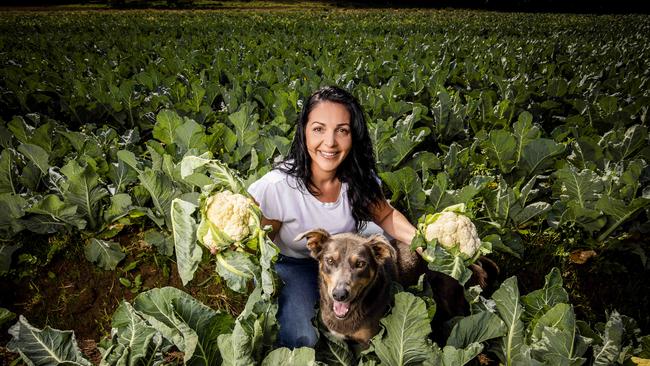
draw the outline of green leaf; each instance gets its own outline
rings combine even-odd
[[[15,176],[15,170],[13,161],[14,159],[10,150],[5,148],[0,154],[0,193],[16,193],[16,188],[14,176]]]
[[[408,161],[406,165],[412,168],[417,171],[422,171],[423,176],[433,170],[441,170],[442,164],[440,160],[436,154],[426,151],[419,151],[414,154],[412,159]],[[426,178],[423,178],[423,182],[427,180]]]
[[[248,281],[254,278],[259,270],[248,254],[236,251],[228,251],[224,252],[216,253],[216,271],[220,277],[224,279],[229,288],[237,292],[243,293],[246,291]]]
[[[110,224],[118,219],[128,215],[130,211],[132,204],[131,196],[126,193],[120,193],[110,197],[111,202],[104,212],[103,218],[105,223]]]
[[[46,152],[51,155],[53,142],[52,133],[53,125],[50,121],[36,128],[29,142],[32,144],[39,146]]]
[[[86,259],[96,264],[106,270],[114,270],[117,266],[117,265],[125,256],[119,243],[110,241],[95,239],[97,238],[92,238],[85,246],[84,251]]]
[[[512,219],[516,226],[520,226],[538,216],[550,211],[551,207],[550,203],[544,202],[536,202],[526,206],[522,210],[511,216]]]
[[[8,272],[11,266],[12,256],[14,252],[22,247],[22,243],[16,243],[18,244],[11,245],[7,243],[0,243],[0,275]]]
[[[184,285],[193,279],[194,274],[201,260],[203,252],[201,248],[197,243],[196,232],[196,223],[192,215],[197,208],[194,204],[177,198],[172,201],[171,217],[173,234],[178,270],[179,274]]]
[[[23,222],[26,228],[31,231],[38,233],[49,234],[56,232],[69,225],[81,230],[85,228],[86,222],[82,216],[77,213],[77,206],[72,206],[65,204],[56,194],[50,194],[25,211],[34,214],[26,218]]]
[[[490,339],[504,336],[506,333],[506,327],[503,321],[496,314],[485,311],[462,318],[453,328],[447,341],[447,345],[457,348],[466,348],[475,343],[481,343]]]
[[[279,348],[273,351],[267,356],[266,356],[262,362],[262,366],[291,365],[297,365],[314,366],[316,365],[315,358],[315,352],[313,348],[304,347],[291,350],[285,347]]]
[[[456,279],[463,286],[471,277],[472,271],[467,268],[464,258],[459,255],[453,255],[439,245],[435,242],[435,246],[429,243],[424,253],[425,258],[428,262],[428,268],[433,271],[441,272]]]
[[[114,195],[121,192],[125,191],[127,186],[136,181],[137,177],[135,170],[131,169],[123,160],[119,160],[113,163],[109,166],[109,170],[106,176],[111,180],[112,184],[109,188],[110,193]]]
[[[432,106],[431,110],[434,122],[435,129],[438,133],[441,140],[447,140],[452,138],[461,133],[464,128],[464,116],[461,110],[465,108],[461,104],[460,97],[460,93],[456,93],[450,94],[445,88],[441,88],[436,94],[436,103]]]
[[[604,188],[602,181],[595,172],[586,169],[579,172],[572,168],[565,168],[557,171],[556,174],[557,176],[556,187],[559,188],[560,198],[564,201],[573,201],[578,207],[585,208],[593,208],[597,199],[599,198]]]
[[[261,356],[273,346],[274,342],[274,337],[277,330],[277,322],[274,315],[277,311],[277,304],[264,299],[260,288],[257,286],[249,296],[246,305],[244,309],[237,319],[231,334],[223,334],[218,337],[218,343],[220,352],[223,359],[222,365],[247,365],[258,364]]]
[[[60,170],[68,179],[68,188],[64,195],[66,204],[70,206],[77,206],[77,212],[85,217],[89,224],[89,229],[96,229],[98,226],[98,219],[101,200],[108,195],[108,191],[103,187],[99,185],[99,177],[94,168],[90,164],[83,166],[76,161],[72,160]]]
[[[229,115],[228,120],[234,125],[238,143],[238,151],[241,151],[240,157],[244,157],[256,143],[260,136],[258,124],[259,115],[253,111],[255,111],[255,105],[251,103],[246,103],[241,105],[240,109],[236,112]]]
[[[142,186],[149,192],[155,207],[160,215],[165,218],[165,222],[168,228],[172,227],[171,210],[171,205],[173,200],[181,194],[174,186],[173,183],[169,177],[161,172],[147,168],[147,169],[138,175]]]
[[[143,240],[148,244],[157,248],[159,253],[171,257],[174,253],[174,241],[173,236],[168,235],[161,233],[159,230],[153,229],[145,232]],[[174,205],[172,202],[172,208]]]
[[[593,138],[588,136],[580,136],[577,140],[572,142],[568,145],[570,149],[570,153],[567,157],[567,159],[571,164],[580,169],[591,169],[593,170],[597,167],[602,169],[604,166],[604,155],[603,150]]]
[[[92,365],[89,361],[85,359],[77,345],[73,331],[62,331],[46,327],[42,330],[34,327],[21,315],[17,323],[8,330],[12,338],[7,345],[8,350],[19,353],[24,361],[30,365],[59,365],[57,364],[88,366]]]
[[[34,128],[26,123],[23,117],[19,116],[15,116],[7,125],[8,129],[12,132],[14,137],[21,143],[28,143],[31,139],[32,133],[33,135]]]
[[[420,179],[415,171],[409,167],[405,167],[395,172],[385,172],[379,174],[381,178],[388,186],[392,193],[391,201],[396,202],[402,197],[405,199],[407,208],[409,213],[412,217],[418,217],[424,212],[426,201],[426,195],[421,185]]]
[[[9,237],[23,229],[23,224],[19,221],[25,214],[25,209],[28,203],[23,197],[10,193],[0,193],[0,210],[3,214],[0,217],[0,233],[6,237]]]
[[[517,121],[513,123],[513,133],[516,140],[516,148],[515,161],[518,165],[521,160],[523,154],[524,148],[529,142],[539,136],[539,128],[532,125],[532,114],[526,111],[520,113]]]
[[[199,343],[199,338],[195,330],[191,329],[189,325],[180,319],[173,304],[181,298],[193,300],[190,295],[178,289],[171,287],[163,287],[150,290],[142,293],[137,296],[133,302],[133,306],[149,324],[159,332],[182,352],[184,352],[184,362],[186,363],[192,358]]]
[[[565,95],[568,89],[568,85],[565,79],[560,77],[549,79],[547,89],[548,95],[552,97],[561,97]]]
[[[552,158],[564,152],[564,146],[550,139],[539,138],[529,142],[524,148],[522,156],[524,168],[529,177],[536,174],[540,171],[547,169],[553,162]]]
[[[150,347],[155,337],[158,332],[145,321],[129,303],[123,301],[119,306],[113,315],[111,326],[118,332],[113,339],[113,344],[103,356],[103,360],[106,364],[115,365],[139,365],[148,361],[156,360],[155,354]]]
[[[546,312],[551,308],[560,303],[568,303],[569,299],[568,294],[563,287],[563,281],[559,269],[554,267],[545,277],[545,283],[543,288],[532,292],[522,297],[522,301],[525,308],[525,314],[528,319],[534,319]]]
[[[607,134],[602,138],[609,143],[604,147],[614,161],[622,161],[633,157],[634,153],[640,149],[648,145],[648,132],[647,127],[640,125],[634,125],[626,130],[623,136],[622,140],[618,137],[614,140],[609,141],[608,134],[614,134],[613,131]]]
[[[119,160],[137,172],[140,172],[141,170],[138,163],[137,159],[134,153],[130,151],[126,150],[121,150],[117,152],[117,156]]]
[[[318,352],[318,359],[327,365],[332,366],[346,366],[355,364],[356,362],[354,354],[350,349],[345,341],[339,339],[328,332],[320,332],[322,341],[316,344],[319,345]]]
[[[454,204],[462,204],[469,205],[473,198],[490,184],[494,181],[493,177],[477,175],[472,177],[471,176],[469,183],[453,194],[454,200]]]
[[[58,133],[65,137],[71,144],[75,151],[79,152],[83,150],[84,145],[88,139],[88,136],[83,133],[79,132],[69,131],[58,131]]]
[[[623,323],[620,314],[615,311],[609,315],[608,320],[605,326],[604,332],[601,336],[602,341],[593,346],[593,365],[598,366],[602,366],[615,364],[618,361],[622,346],[624,329]]]
[[[633,199],[628,205],[624,201],[603,195],[596,204],[596,208],[605,213],[608,217],[608,225],[604,232],[596,239],[600,242],[604,242],[609,236],[613,232],[624,223],[635,216],[639,212],[650,204],[650,199],[641,197]]]
[[[209,158],[209,154],[204,154],[200,156],[195,156],[189,155],[184,157],[180,164],[181,166],[181,177],[184,179],[194,174],[201,173],[209,173],[213,182],[217,187],[224,188],[236,193],[247,195],[243,182],[236,172],[218,160]],[[200,187],[205,191],[211,191],[215,187]]]
[[[204,142],[205,134],[203,126],[192,120],[186,120],[183,124],[177,127],[174,131],[173,141],[178,148],[177,156],[182,156],[191,149],[196,149],[199,151],[204,151],[207,147]]]
[[[492,297],[496,304],[497,313],[504,322],[506,326],[506,334],[500,341],[498,348],[498,355],[503,364],[507,366],[514,365],[531,365],[530,349],[526,343],[525,326],[521,319],[523,312],[523,307],[520,301],[519,291],[516,277],[510,277],[504,281],[498,290],[494,292]]]
[[[273,265],[280,251],[278,247],[268,238],[264,232],[259,231],[258,237],[260,253],[259,261],[261,269],[261,285],[264,295],[269,297],[274,294],[277,288],[277,282]]]
[[[218,338],[219,349],[223,359],[222,366],[246,366],[256,364],[256,363],[252,357],[252,344],[251,337],[246,332],[245,328],[237,324],[232,333],[219,335]]]
[[[489,133],[489,138],[481,143],[481,146],[485,151],[490,160],[495,162],[496,167],[497,165],[502,173],[509,173],[514,168],[516,149],[516,139],[510,132],[503,130],[494,130]]]
[[[511,214],[511,210],[516,201],[515,195],[512,189],[507,184],[503,179],[499,181],[499,185],[497,189],[488,191],[485,193],[486,209],[488,215],[493,222],[498,223],[503,227],[506,226],[507,221]]]
[[[402,292],[395,295],[395,304],[390,314],[380,321],[386,331],[380,337],[376,337],[371,340],[377,355],[382,362],[388,365],[419,365],[432,357],[433,350],[427,337],[431,330],[425,302],[421,299],[407,292]]]
[[[172,299],[174,308],[179,319],[186,323],[191,329],[195,331],[198,338],[198,342],[192,357],[186,364],[194,366],[200,365],[205,366],[216,365],[221,363],[221,359],[218,347],[218,336],[231,331],[234,325],[234,319],[229,314],[216,311],[193,298],[189,296],[185,296]]]
[[[5,308],[0,307],[0,326],[2,326],[9,321],[10,321],[14,319],[16,315],[12,312]]]
[[[156,123],[153,128],[152,133],[153,137],[167,145],[172,145],[175,141],[175,131],[178,127],[182,125],[183,119],[179,116],[174,111],[168,110],[163,110],[157,114],[156,119]]]
[[[578,334],[574,313],[571,305],[561,303],[556,305],[538,319],[532,331],[531,344],[532,354],[537,360],[544,361],[548,364],[557,365],[581,365],[585,360],[577,352],[576,341]]]
[[[212,134],[206,137],[206,141],[208,146],[207,151],[214,151],[219,156],[230,152],[235,149],[237,142],[237,136],[229,127],[222,123],[216,123],[211,128]],[[289,145],[291,141],[286,141],[287,145]],[[289,148],[287,147],[285,151]]]
[[[404,118],[396,121],[394,131],[396,134],[390,138],[388,148],[382,154],[382,159],[393,168],[398,167],[426,137],[430,132],[429,128],[425,127],[419,128],[414,128],[415,123],[419,121],[424,109],[420,106],[415,106],[410,114]]]
[[[435,366],[441,364],[445,366],[458,366],[466,364],[479,355],[483,348],[482,344],[476,343],[472,343],[466,348],[462,349],[458,349],[452,346],[445,346],[442,351],[442,359],[438,362],[434,363]]]
[[[48,162],[49,158],[49,154],[45,150],[39,146],[31,144],[22,144],[18,147],[18,151],[20,152],[36,165],[43,175],[47,175],[50,167]]]

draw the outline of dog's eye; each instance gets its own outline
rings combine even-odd
[[[328,258],[327,257],[326,262],[328,265],[332,265],[334,264],[334,260],[332,258]]]
[[[357,261],[355,265],[355,266],[357,266],[355,267],[360,269],[365,267],[366,266],[366,262],[362,261]]]

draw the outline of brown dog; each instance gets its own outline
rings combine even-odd
[[[355,234],[347,233],[332,235],[322,229],[316,229],[300,234],[296,240],[307,238],[307,245],[313,257],[319,261],[320,299],[321,320],[331,333],[340,338],[357,342],[363,347],[367,347],[370,339],[380,330],[380,319],[386,314],[391,302],[391,282],[396,281],[405,287],[416,283],[421,273],[426,273],[426,281],[432,287],[437,309],[433,323],[440,323],[457,315],[469,315],[469,307],[464,297],[464,290],[456,280],[441,273],[428,271],[425,262],[405,244],[393,245],[381,235],[373,235],[367,238]]]

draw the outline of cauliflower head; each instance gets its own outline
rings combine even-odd
[[[458,251],[472,258],[479,249],[481,245],[481,241],[479,237],[475,226],[467,216],[450,211],[440,213],[436,220],[427,226],[425,230],[425,240],[430,241],[436,239],[441,246],[448,250],[458,246]]]
[[[225,190],[217,193],[211,196],[206,200],[205,211],[206,218],[217,228],[229,236],[232,240],[237,241],[245,239],[250,233],[249,225],[253,215],[249,209],[254,203],[251,198]],[[209,229],[203,238],[204,245],[213,248],[219,246],[214,241],[212,233]]]

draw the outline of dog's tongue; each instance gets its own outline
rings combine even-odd
[[[347,313],[349,310],[350,305],[351,304],[342,302],[334,301],[333,308],[334,312],[337,317],[344,317]]]

